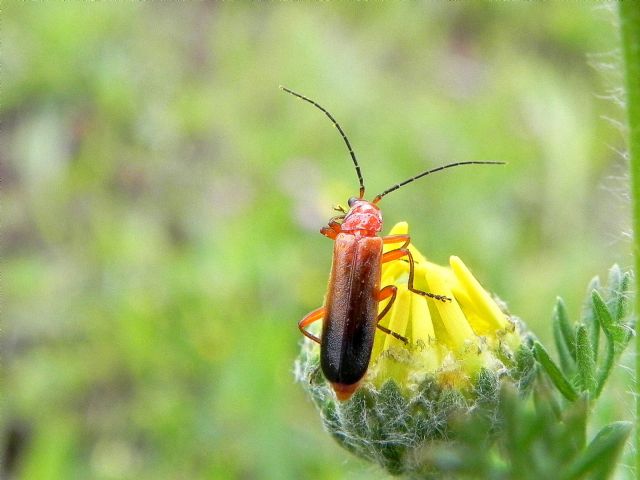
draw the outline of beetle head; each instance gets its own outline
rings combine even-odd
[[[348,233],[360,232],[368,236],[374,236],[382,230],[382,214],[380,209],[374,204],[368,201],[355,197],[351,197],[348,202],[350,208],[341,226],[341,231]]]

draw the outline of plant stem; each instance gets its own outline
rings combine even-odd
[[[636,276],[640,271],[640,4],[635,0],[621,0],[619,3],[623,56],[625,68],[626,98],[629,137],[628,138],[631,185],[632,192],[633,242]],[[640,336],[636,336],[636,375],[635,382],[636,404],[635,454],[636,473],[640,473],[640,395]],[[636,295],[636,312],[640,312],[640,295]]]

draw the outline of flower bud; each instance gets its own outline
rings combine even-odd
[[[511,382],[523,393],[533,379],[534,363],[529,340],[520,321],[508,313],[503,303],[487,293],[459,258],[452,255],[449,267],[439,266],[428,261],[414,246],[409,245],[414,261],[414,288],[448,297],[452,301],[442,301],[424,297],[409,291],[407,287],[410,263],[400,260],[383,264],[381,286],[393,285],[397,286],[397,295],[392,307],[379,324],[408,339],[408,344],[381,331],[377,331],[368,371],[358,391],[348,401],[340,402],[319,369],[319,345],[308,340],[304,340],[295,371],[297,380],[301,382],[320,411],[325,427],[340,444],[358,456],[379,464],[394,474],[424,471],[419,451],[431,442],[453,441],[455,436],[453,424],[461,415],[470,415],[477,411],[490,418],[498,405],[500,383]],[[408,224],[399,223],[390,231],[391,235],[408,233]],[[392,250],[398,245],[385,246],[385,251]],[[385,307],[387,301],[381,301],[379,311]],[[494,424],[488,431],[498,429]]]

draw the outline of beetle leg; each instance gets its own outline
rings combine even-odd
[[[404,249],[407,248],[410,242],[410,235],[406,234],[398,234],[394,235],[390,235],[382,237],[384,244],[390,244],[404,242],[400,249]]]
[[[414,260],[410,250],[406,247],[411,239],[407,236],[405,240],[405,244],[401,247],[383,254],[381,262],[384,263],[399,259],[406,256],[409,263],[409,276],[407,286],[410,291],[417,294],[445,302],[448,301],[452,302],[452,299],[446,296],[422,291],[413,287],[414,273]],[[404,240],[401,238],[395,238],[391,239],[398,242]],[[391,237],[402,237],[402,235],[390,236]],[[386,243],[395,243],[393,240]]]
[[[321,234],[335,240],[336,236],[341,232],[341,224],[338,220],[344,219],[345,215],[341,215],[333,217],[329,220],[328,226],[322,227],[320,231]]]
[[[397,292],[397,288],[393,285],[388,285],[381,289],[378,293],[378,300],[380,301],[390,297],[392,297],[382,311],[378,314],[376,327],[385,333],[391,335],[395,338],[407,344],[408,344],[408,339],[405,337],[383,326],[379,323],[382,319],[390,310],[396,298]]]
[[[323,227],[320,229],[320,233],[325,236],[333,240],[335,240],[337,235],[337,232],[329,227]]]
[[[319,308],[314,310],[305,316],[298,324],[299,329],[303,335],[319,344],[321,340],[316,336],[310,333],[305,328],[312,323],[323,318],[324,314],[324,307]]]
[[[392,306],[396,298],[397,292],[397,287],[393,285],[387,285],[380,290],[377,295],[378,302],[390,297],[391,297],[390,301],[387,304],[383,310],[379,313],[378,318],[378,322],[388,313]]]

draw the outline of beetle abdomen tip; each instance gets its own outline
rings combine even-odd
[[[358,387],[360,382],[355,383],[347,385],[348,384],[331,383],[332,386],[336,394],[337,399],[340,401],[345,401],[349,399],[353,394]]]

